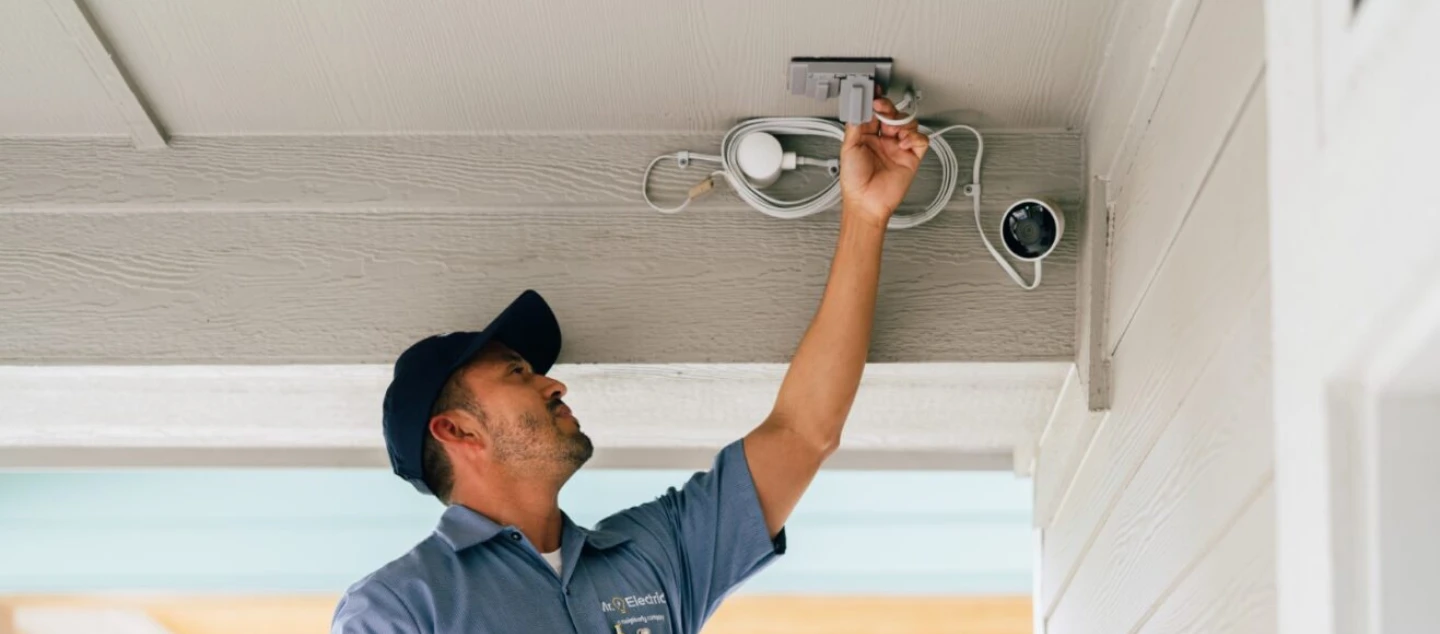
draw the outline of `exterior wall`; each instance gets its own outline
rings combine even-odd
[[[1111,410],[1092,414],[1080,398],[1062,399],[1041,441],[1036,460],[1036,515],[1043,541],[1037,610],[1051,634],[1119,632],[1272,632],[1276,627],[1271,389],[1266,97],[1262,7],[1259,0],[1179,0],[1154,4],[1136,0],[1121,9],[1086,131],[1092,186],[1102,187],[1111,222],[1106,346],[1112,363]]]

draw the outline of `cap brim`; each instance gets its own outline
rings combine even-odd
[[[527,290],[511,303],[483,332],[466,358],[470,360],[491,340],[504,344],[525,359],[536,373],[545,374],[554,366],[561,349],[562,337],[558,321],[548,304],[535,290]]]

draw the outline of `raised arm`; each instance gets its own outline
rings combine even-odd
[[[744,438],[745,454],[771,536],[777,535],[825,459],[837,448],[862,375],[870,343],[886,225],[911,184],[930,141],[916,130],[918,125],[890,126],[874,121],[857,126],[848,126],[841,154],[842,217],[838,242],[821,303],[793,358],[770,416]],[[898,118],[891,102],[877,99],[874,111],[887,117]]]

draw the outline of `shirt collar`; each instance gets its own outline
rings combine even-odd
[[[504,528],[487,517],[467,507],[457,504],[448,506],[442,516],[436,529],[437,534],[457,552],[490,540],[501,532]]]
[[[506,529],[482,514],[462,505],[451,505],[444,512],[435,531],[454,551],[460,551],[488,541]],[[585,529],[573,523],[567,514],[562,513],[563,529],[562,535],[567,536],[577,534],[591,547],[604,550],[616,546],[630,540],[628,536],[610,531]]]

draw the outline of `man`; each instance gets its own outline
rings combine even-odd
[[[448,505],[434,534],[403,556],[353,585],[339,603],[331,629],[336,634],[568,633],[694,634],[734,588],[785,551],[784,524],[824,460],[836,449],[863,371],[869,345],[886,224],[912,182],[930,141],[913,125],[898,127],[873,122],[847,128],[841,154],[842,211],[839,238],[822,302],[791,363],[770,416],[746,436],[720,451],[712,468],[652,502],[609,516],[590,531],[575,525],[558,508],[558,491],[592,454],[592,444],[563,400],[567,387],[545,375],[560,353],[560,330],[552,311],[534,291],[523,294],[483,331],[431,337],[414,345],[400,356],[384,404],[384,432],[394,472]],[[875,103],[877,113],[898,117],[888,100]]]

